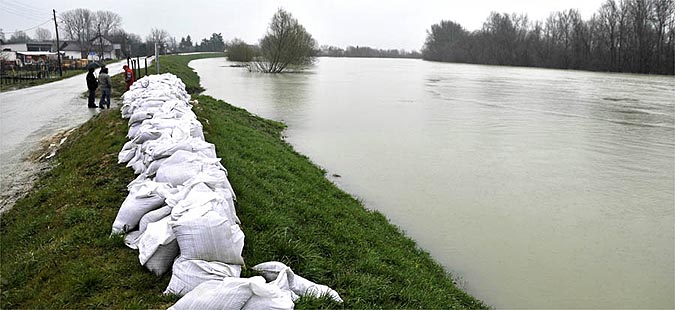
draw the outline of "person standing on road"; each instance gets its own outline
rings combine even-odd
[[[86,80],[89,93],[88,94],[88,108],[96,108],[95,100],[96,90],[98,87],[98,83],[97,79],[94,75],[94,68],[89,68],[88,73],[86,77]]]
[[[110,76],[108,74],[108,68],[103,67],[100,71],[98,79],[101,90],[101,98],[99,102],[99,108],[104,110],[104,102],[108,109],[110,108],[110,99],[111,95],[112,83]]]
[[[130,69],[128,65],[124,65],[123,67],[124,71],[126,87],[127,92],[128,91],[130,87],[134,82],[135,81],[134,72]]]

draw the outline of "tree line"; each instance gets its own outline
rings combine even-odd
[[[470,32],[454,21],[445,21],[432,25],[428,31],[422,54],[423,59],[433,61],[571,69],[619,72],[663,74],[673,75],[675,70],[675,6],[673,0],[606,0],[589,20],[583,20],[578,10],[572,9],[553,13],[544,21],[530,21],[525,14],[503,14],[492,12],[479,30]]]
[[[422,58],[422,56],[419,52],[394,49],[378,49],[365,46],[349,46],[345,49],[333,46],[323,45],[319,53],[319,56],[332,57],[355,57],[370,58],[368,57],[377,58]]]
[[[84,58],[90,51],[96,51],[96,43],[91,41],[99,35],[113,42],[120,44],[122,52],[124,57],[145,56],[154,55],[154,44],[157,43],[160,54],[183,52],[223,52],[226,46],[221,33],[213,33],[210,37],[193,44],[190,35],[181,39],[180,43],[164,29],[152,28],[149,34],[144,38],[139,35],[125,31],[122,26],[122,17],[114,12],[101,10],[97,11],[81,8],[77,8],[58,14],[59,35],[62,41],[76,41]],[[23,31],[15,31],[7,41],[4,34],[0,28],[0,39],[7,43],[22,43],[36,41],[51,41],[55,38],[49,30],[42,28],[36,28],[34,38]]]

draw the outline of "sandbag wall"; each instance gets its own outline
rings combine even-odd
[[[112,226],[112,234],[125,234],[125,244],[131,248],[139,250],[139,262],[158,277],[172,269],[172,276],[165,293],[185,296],[171,308],[180,309],[224,308],[229,309],[292,309],[294,300],[305,294],[317,296],[327,294],[337,301],[342,302],[337,292],[325,286],[316,284],[294,274],[290,268],[278,262],[269,262],[252,267],[265,277],[239,278],[244,261],[241,255],[244,244],[244,235],[239,226],[240,222],[235,211],[235,194],[227,178],[227,171],[216,156],[215,146],[205,141],[201,124],[194,114],[183,82],[172,74],[146,76],[138,81],[123,95],[122,117],[129,119],[128,141],[118,155],[118,161],[133,169],[138,177],[128,185],[129,194],[123,203]]]

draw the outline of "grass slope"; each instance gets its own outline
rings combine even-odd
[[[283,124],[259,118],[208,96],[193,96],[200,101],[194,109],[203,125],[207,141],[215,144],[238,198],[237,209],[247,239],[243,254],[248,266],[244,268],[242,277],[255,275],[248,267],[264,261],[277,260],[288,264],[299,274],[313,281],[331,286],[345,299],[345,304],[337,304],[325,299],[302,298],[296,308],[348,308],[371,309],[412,308],[485,308],[482,303],[458,289],[443,269],[379,213],[366,210],[357,200],[337,188],[324,177],[324,172],[281,140]],[[54,169],[44,175],[30,194],[0,219],[0,268],[1,308],[166,308],[177,299],[161,295],[171,275],[157,278],[138,264],[137,251],[127,249],[119,238],[109,238],[111,224],[126,194],[126,186],[134,177],[131,170],[115,163],[117,154],[126,140],[127,125],[115,109],[97,116],[77,130],[57,156]],[[162,58],[163,66],[183,68],[193,55]],[[190,69],[182,70],[177,73],[192,90],[199,89],[198,78]]]

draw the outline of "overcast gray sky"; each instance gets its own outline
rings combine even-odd
[[[87,8],[93,10],[108,10],[120,14],[123,19],[123,27],[126,31],[138,34],[145,38],[152,27],[165,29],[178,40],[190,34],[194,42],[210,36],[212,32],[221,33],[226,40],[237,37],[254,44],[263,36],[270,20],[277,8],[282,7],[294,15],[321,45],[332,45],[342,47],[349,45],[371,46],[376,48],[417,50],[421,49],[430,26],[442,20],[451,20],[459,23],[469,30],[479,29],[491,11],[528,14],[531,20],[544,20],[551,12],[577,8],[585,19],[590,18],[604,0],[467,0],[463,1],[439,0],[383,0],[379,1],[353,0],[252,0],[248,1],[166,0],[133,1],[119,0],[64,0],[60,1],[46,0],[0,0],[0,25],[8,39],[13,31],[27,29],[47,21],[51,16],[52,9],[56,9],[57,13],[76,8]],[[53,23],[45,23],[43,27],[53,31]]]

